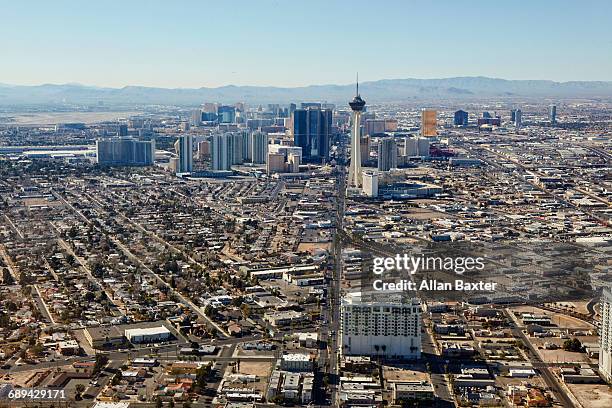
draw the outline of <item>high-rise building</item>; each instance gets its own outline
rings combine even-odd
[[[155,156],[155,141],[141,141],[130,138],[121,137],[123,138],[103,139],[96,140],[96,160],[98,164],[105,166],[149,166],[154,164]]]
[[[236,164],[244,164],[243,153],[243,149],[244,151],[243,144],[244,140],[243,138],[243,134],[239,132],[232,132],[227,134],[228,138],[228,147],[231,157],[231,164],[235,165]]]
[[[390,137],[386,137],[379,140],[378,149],[378,171],[388,171],[392,168],[397,168],[397,146],[394,138]]]
[[[285,171],[286,166],[285,161],[285,155],[281,153],[275,153],[269,152],[268,155],[266,165],[268,175],[269,174],[277,173],[281,173]]]
[[[600,337],[599,371],[602,376],[608,383],[612,383],[612,287],[603,288],[600,305],[601,322]]]
[[[250,155],[252,162],[258,164],[262,164],[266,162],[266,160],[268,149],[268,137],[266,133],[260,132],[254,132],[249,135]]]
[[[492,116],[489,111],[484,111],[482,114],[482,118],[488,119],[493,117]]]
[[[437,118],[436,120],[437,111],[432,109],[422,109],[421,116],[421,135],[425,137],[433,137],[437,135]]]
[[[372,299],[366,299],[361,292],[347,294],[342,300],[340,313],[341,321],[341,336],[342,351],[343,355],[357,355],[419,359],[421,351],[421,323],[420,315],[421,311],[420,300],[413,298],[405,298],[400,293],[387,296],[384,300]]]
[[[197,143],[197,156],[200,160],[205,158],[210,157],[211,145],[210,141],[204,140]]]
[[[409,157],[429,157],[430,153],[430,139],[423,137],[406,137],[404,141],[404,146],[403,155]]]
[[[176,157],[172,157],[169,159],[168,166],[169,171],[176,173],[177,173],[178,165],[178,158]]]
[[[370,138],[369,136],[365,136],[360,139],[361,161],[363,163],[368,161],[369,160],[370,148]]]
[[[290,154],[297,154],[300,158],[300,162],[302,162],[302,149],[301,147],[276,144],[268,144],[268,153],[282,154],[285,160],[287,160]]]
[[[516,109],[514,112],[514,123],[516,128],[520,128],[522,125],[522,113],[521,109]]]
[[[202,123],[202,111],[199,109],[197,109],[192,112],[191,120],[191,124],[195,126],[200,126]]]
[[[205,103],[203,104],[202,105],[202,112],[207,113],[215,113],[216,115],[217,108],[217,104],[215,103]]]
[[[212,170],[226,171],[231,170],[231,166],[234,158],[231,143],[232,145],[232,136],[229,132],[224,134],[216,134],[212,136],[211,151],[211,164]]]
[[[299,173],[300,169],[300,157],[299,155],[294,153],[290,153],[287,160],[288,168],[288,172],[293,173]]]
[[[118,127],[117,135],[120,137],[123,137],[128,136],[128,125],[126,124],[119,124]]]
[[[381,134],[387,132],[392,132],[397,131],[398,125],[397,120],[393,119],[366,119],[365,122],[365,135],[372,135]]]
[[[351,154],[351,160],[348,175],[348,187],[362,188],[363,183],[361,161],[361,115],[366,103],[360,96],[358,88],[358,82],[357,80],[356,89],[356,95],[351,102],[349,102],[352,112]]]
[[[366,196],[371,197],[378,197],[378,173],[374,171],[368,170],[363,172],[363,192]]]
[[[485,125],[496,126],[500,126],[501,124],[501,118],[498,116],[494,118],[490,117],[491,118],[478,118],[477,123],[479,127]]]
[[[217,114],[219,123],[235,123],[236,119],[236,108],[233,106],[219,106],[217,109]]]
[[[306,109],[311,108],[320,109],[322,108],[322,104],[319,102],[302,102],[301,105],[301,109]]]
[[[307,106],[306,108],[300,109],[296,109],[293,114],[293,127],[294,145],[302,147],[303,153],[303,160],[306,162],[313,162],[320,163],[326,161],[329,157],[329,144],[332,126],[332,111],[315,106]]]
[[[416,138],[412,137],[406,137],[404,140],[404,145],[403,156],[412,157],[418,156],[418,143]]]
[[[422,157],[429,157],[430,155],[430,143],[429,139],[425,138],[418,138],[417,144],[418,148],[418,155]]]
[[[556,119],[557,109],[556,105],[550,105],[549,110],[549,119],[551,124],[555,124],[556,123]]]
[[[468,124],[468,112],[461,110],[457,110],[454,114],[454,122],[453,122],[455,126],[467,126]]]
[[[217,121],[218,117],[216,113],[214,112],[202,112],[202,121],[211,122]]]
[[[192,135],[181,135],[177,140],[175,144],[175,149],[178,156],[178,162],[177,173],[191,173],[193,169],[193,142]]]

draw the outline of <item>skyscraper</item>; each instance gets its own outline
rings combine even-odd
[[[433,137],[437,135],[437,121],[436,117],[437,113],[436,110],[430,109],[422,109],[421,122],[421,135],[425,137]]]
[[[351,147],[351,161],[348,176],[348,186],[359,188],[363,185],[362,179],[361,156],[361,114],[365,106],[366,102],[360,97],[358,87],[358,82],[357,80],[356,89],[356,95],[351,102],[349,102],[352,112],[352,124]]]
[[[384,300],[372,299],[366,299],[360,292],[347,294],[341,301],[341,336],[342,351],[343,355],[357,355],[406,358],[419,358],[421,353],[420,303],[418,299],[403,297],[399,294],[393,294]]]
[[[243,138],[243,134],[238,132],[232,132],[226,134],[228,138],[228,148],[230,155],[230,164],[244,164],[243,153],[243,144],[244,140]]]
[[[193,141],[191,135],[181,135],[177,140],[175,144],[175,148],[178,155],[178,162],[177,173],[191,173],[193,169]]]
[[[118,133],[117,131],[118,136],[123,137],[128,135],[128,128],[127,124],[120,124],[118,127]]]
[[[394,138],[390,137],[386,137],[379,140],[378,149],[378,171],[388,171],[392,168],[397,168],[397,147]]]
[[[247,129],[240,130],[242,137],[242,145],[243,151],[242,149],[243,162],[252,162],[252,132]]]
[[[332,125],[332,111],[327,109],[322,109],[317,106],[309,106],[302,109],[296,109],[293,114],[293,125],[294,145],[303,148],[303,161],[308,162],[320,163],[327,160],[329,156],[329,143]]]
[[[115,138],[111,139],[100,139],[96,141],[96,160],[98,164],[106,166],[148,166],[154,164],[155,154],[155,141],[141,141],[130,138]]]
[[[362,176],[363,178],[363,191],[366,196],[373,197],[378,197],[378,173],[374,171],[368,170],[370,171],[364,171]]]
[[[601,320],[600,340],[599,371],[603,378],[608,382],[612,382],[612,287],[608,287],[603,289],[600,306]]]
[[[430,142],[428,138],[422,137],[414,138],[416,137],[406,137],[404,141],[404,150],[403,152],[404,156],[413,157],[419,156],[422,157],[428,157],[430,154]]]
[[[200,126],[202,123],[202,111],[199,109],[197,109],[192,112],[191,123],[192,125],[196,126]]]
[[[556,105],[550,105],[549,110],[549,119],[551,124],[555,124],[556,122],[556,117],[557,109]]]
[[[235,123],[236,115],[236,108],[232,106],[219,106],[217,109],[217,114],[219,123]]]
[[[204,140],[197,143],[197,158],[201,160],[207,157],[210,157],[211,144],[209,140]]]
[[[514,112],[514,123],[516,128],[520,128],[522,124],[522,113],[521,109],[516,109]]]
[[[466,112],[462,110],[459,110],[454,113],[454,125],[457,126],[467,126],[468,124],[468,112]]]
[[[230,144],[231,134],[227,133],[223,134],[216,134],[212,136],[211,153],[211,162],[212,170],[231,170],[233,155],[232,151],[230,149]]]
[[[370,136],[366,136],[360,139],[362,140],[360,141],[361,145],[360,150],[361,148],[361,162],[363,163],[368,161],[369,160],[370,148]]]
[[[250,144],[251,158],[253,163],[260,164],[265,163],[268,151],[268,138],[266,133],[260,132],[254,132],[249,135]]]

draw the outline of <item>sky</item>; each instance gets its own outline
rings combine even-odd
[[[539,0],[482,1],[478,0],[426,1],[263,0],[165,1],[146,0],[69,1],[0,0],[0,83],[30,85],[49,83],[73,83],[109,87],[132,85],[175,88],[193,88],[229,85],[285,86],[290,87],[318,84],[345,84],[353,82],[357,70],[362,81],[401,78],[440,78],[460,76],[485,76],[508,79],[589,80],[612,80],[612,2],[608,0],[565,1]]]

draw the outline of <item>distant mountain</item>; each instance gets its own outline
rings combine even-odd
[[[354,85],[316,85],[292,88],[253,86],[237,86],[231,85],[214,88],[177,88],[173,89],[136,86],[128,86],[121,88],[103,88],[74,84],[26,86],[0,84],[0,105],[71,104],[96,104],[101,101],[110,105],[154,104],[197,105],[207,101],[227,103],[242,101],[253,103],[280,103],[310,101],[346,102],[354,93]],[[559,82],[543,80],[508,80],[484,77],[458,77],[441,79],[397,79],[366,82],[360,84],[360,92],[368,102],[397,102],[415,100],[456,99],[471,99],[487,97],[512,98],[510,97],[607,98],[612,97],[612,82],[596,81],[581,81]]]

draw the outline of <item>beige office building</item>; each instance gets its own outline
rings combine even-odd
[[[267,168],[267,173],[270,174],[277,173],[281,173],[285,172],[285,166],[286,168],[285,159],[285,155],[281,153],[268,153]]]

